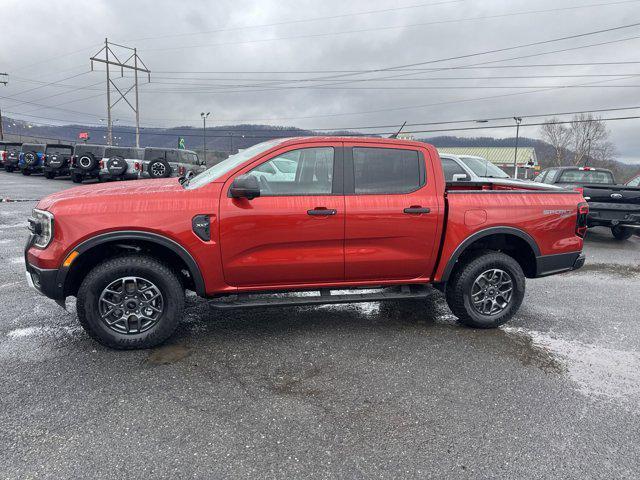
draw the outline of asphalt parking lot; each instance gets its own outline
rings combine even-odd
[[[77,323],[73,300],[67,300],[68,312],[28,288],[24,279],[23,249],[26,219],[37,198],[74,184],[67,180],[48,180],[0,172],[0,197],[24,201],[0,204],[0,477],[135,477],[386,478],[409,477],[467,478],[638,478],[640,461],[640,236],[621,243],[613,240],[608,230],[590,230],[586,243],[587,264],[581,271],[530,281],[522,309],[509,325],[489,332],[458,327],[438,291],[425,302],[382,303],[227,312],[219,312],[197,297],[189,296],[184,322],[169,344],[153,350],[127,352],[111,351],[90,340]]]

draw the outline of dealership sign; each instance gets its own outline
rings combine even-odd
[[[88,132],[80,132],[78,136],[79,139],[82,140],[89,140],[90,137]]]

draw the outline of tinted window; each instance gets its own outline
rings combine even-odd
[[[21,148],[22,153],[23,152],[33,151],[40,152],[44,152],[45,148],[45,145],[41,144],[23,144]]]
[[[248,175],[257,176],[260,186],[261,196],[294,195],[307,195],[330,194],[332,190],[333,167],[334,161],[334,149],[330,147],[317,147],[290,151],[263,163],[249,172]]]
[[[47,146],[46,151],[47,154],[57,154],[70,155],[72,152],[72,147],[68,146]]]
[[[561,175],[558,182],[563,183],[573,183],[586,184],[590,183],[607,184],[614,184],[615,182],[612,174],[606,171],[584,170],[564,170]]]
[[[90,153],[94,155],[94,157],[101,157],[104,155],[105,147],[101,146],[83,145],[77,145],[74,154],[80,156],[84,154]]]
[[[453,159],[441,158],[445,181],[448,182],[453,182],[453,175],[458,174],[466,174],[463,168],[459,165]]]
[[[557,169],[551,169],[549,170],[548,170],[546,175],[543,181],[545,183],[550,184],[554,183],[555,178],[557,177],[558,171]]]
[[[136,149],[129,148],[115,147],[107,147],[105,150],[105,157],[110,158],[116,156],[122,157],[126,159],[140,158]]]
[[[417,151],[409,150],[382,148],[366,148],[354,147],[353,151],[354,173],[354,186],[356,194],[383,193],[406,193],[416,190],[421,186],[420,159]]]

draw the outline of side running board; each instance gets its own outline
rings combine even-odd
[[[430,296],[431,289],[424,285],[402,285],[404,286],[377,289],[370,293],[360,293],[364,289],[356,289],[358,293],[334,294],[328,288],[315,291],[266,294],[239,294],[211,301],[210,305],[216,308],[223,309],[250,308],[331,304],[413,299],[421,299]],[[336,289],[336,291],[344,292],[344,289]]]

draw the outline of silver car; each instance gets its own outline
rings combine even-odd
[[[100,163],[100,171],[99,175],[101,180],[125,180],[138,179],[142,164],[144,150],[139,148],[131,147],[118,147],[108,146]]]
[[[145,149],[140,171],[140,178],[164,178],[182,176],[190,172],[197,175],[206,169],[205,162],[200,160],[196,152],[189,150],[169,148],[146,147]]]

